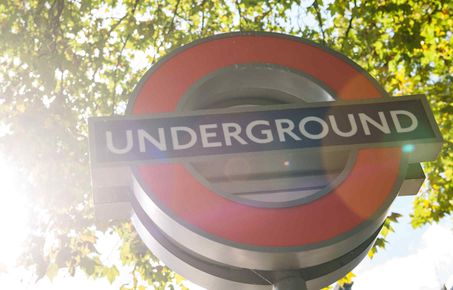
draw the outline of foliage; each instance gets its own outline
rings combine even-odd
[[[94,278],[105,277],[112,282],[118,274],[117,266],[104,264],[95,246],[98,234],[105,230],[117,233],[123,239],[120,251],[122,264],[131,266],[131,284],[122,288],[141,289],[149,284],[158,289],[173,287],[174,274],[160,264],[152,254],[143,250],[130,223],[95,228],[88,167],[86,119],[90,116],[121,114],[124,110],[128,96],[146,69],[169,51],[193,40],[220,32],[248,30],[285,32],[320,42],[350,57],[375,76],[391,95],[427,94],[445,139],[445,145],[437,161],[424,164],[429,180],[421,195],[415,200],[412,221],[413,227],[434,222],[453,211],[452,179],[453,169],[452,135],[453,107],[452,101],[453,59],[453,2],[437,0],[324,1],[258,0],[213,1],[199,0],[159,0],[151,1],[129,0],[90,1],[86,0],[21,1],[5,0],[0,5],[0,126],[5,133],[0,138],[0,150],[22,170],[32,212],[30,240],[22,262],[35,269],[38,279],[45,275],[53,277],[60,268],[65,268],[72,274],[81,269]],[[393,213],[376,245],[380,247],[397,216]]]
[[[401,214],[393,212],[389,215],[388,215],[386,220],[385,221],[381,231],[379,237],[377,237],[372,248],[371,249],[368,253],[368,258],[373,258],[374,256],[377,252],[379,248],[384,249],[386,244],[386,237],[387,237],[389,233],[394,232],[394,230],[391,223],[395,223],[401,216]],[[347,281],[345,282],[349,282],[351,281]]]

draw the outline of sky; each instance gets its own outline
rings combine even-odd
[[[366,258],[354,271],[357,276],[353,286],[353,290],[398,289],[439,290],[450,277],[449,285],[453,277],[453,224],[451,216],[445,218],[438,224],[429,225],[416,229],[411,228],[409,215],[414,197],[398,197],[392,206],[391,210],[405,214],[395,226],[395,232],[388,236],[388,243],[384,251],[379,251],[375,258],[371,259]]]

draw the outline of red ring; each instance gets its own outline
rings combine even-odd
[[[328,240],[349,232],[381,211],[386,202],[391,196],[400,171],[401,152],[398,148],[360,149],[355,165],[347,178],[336,188],[321,198],[307,204],[286,208],[256,208],[229,200],[205,187],[181,164],[140,165],[138,169],[141,178],[145,183],[149,195],[162,206],[165,212],[178,220],[182,220],[204,233],[236,243],[254,246],[273,247],[303,246]],[[319,47],[290,38],[272,34],[262,35],[237,35],[221,38],[215,38],[184,49],[162,63],[150,75],[137,95],[132,111],[134,115],[175,111],[179,100],[192,85],[205,76],[219,69],[236,64],[264,63],[278,65],[306,73],[319,80],[334,91],[338,98],[344,100],[355,100],[384,97],[375,83],[368,78],[346,59]]]

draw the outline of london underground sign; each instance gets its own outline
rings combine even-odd
[[[330,284],[356,266],[369,249],[385,219],[387,209],[397,194],[416,194],[424,178],[418,162],[436,159],[442,140],[425,97],[421,95],[390,98],[373,78],[344,56],[305,40],[277,34],[261,33],[232,33],[205,39],[176,50],[151,68],[140,82],[128,104],[127,116],[94,118],[90,120],[90,149],[96,206],[103,213],[127,213],[130,204],[134,224],[143,241],[156,255],[177,272],[209,289],[282,289],[286,287],[316,289]]]
[[[420,148],[436,143],[436,134],[429,119],[429,109],[423,96],[397,98],[391,101],[381,99],[365,102],[340,102],[305,105],[298,108],[294,105],[278,106],[267,106],[263,109],[250,109],[239,111],[223,111],[203,110],[196,113],[178,113],[172,115],[114,118],[98,118],[94,120],[91,127],[93,134],[92,162],[96,164],[108,164],[118,162],[135,162],[165,160],[183,158],[188,160],[204,156],[232,154],[236,153],[315,148],[323,147],[324,149],[341,147],[354,148],[384,146],[388,147],[406,145],[417,147],[415,154],[420,155],[427,151]],[[412,158],[423,159],[412,154]]]

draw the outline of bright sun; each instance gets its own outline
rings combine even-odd
[[[13,164],[7,161],[0,152],[0,231],[2,234],[0,237],[0,272],[6,271],[15,266],[17,258],[21,251],[21,249],[27,233],[27,225],[28,213],[25,204],[26,201],[24,192],[21,191],[20,186],[20,180],[21,178]]]

